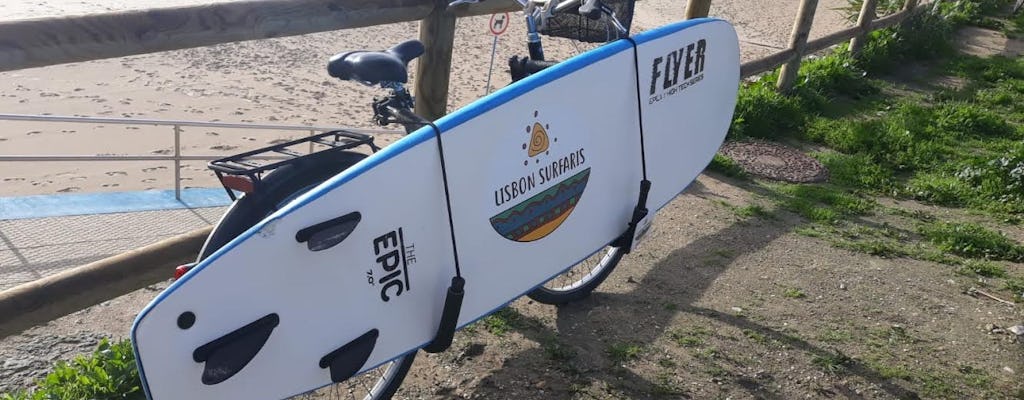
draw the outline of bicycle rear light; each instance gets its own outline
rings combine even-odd
[[[180,278],[195,266],[195,263],[189,263],[176,267],[173,276],[173,280],[176,280]]]

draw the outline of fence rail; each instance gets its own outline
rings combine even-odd
[[[399,131],[371,129],[292,125],[251,124],[152,119],[106,118],[65,116],[6,114],[0,114],[0,121],[21,121],[75,123],[166,126],[171,127],[174,140],[173,155],[88,154],[78,155],[0,155],[0,162],[63,162],[76,161],[80,162],[103,161],[169,161],[174,163],[175,198],[181,200],[181,161],[222,159],[223,155],[182,155],[181,144],[182,127],[228,128],[233,129],[287,131],[305,131],[312,135],[316,133],[342,129],[371,135],[378,134],[399,134]],[[264,159],[279,159],[284,157],[264,157]],[[311,141],[309,151],[313,152],[313,145]]]
[[[414,92],[420,99],[417,109],[425,118],[436,119],[445,113],[455,18],[520,9],[513,0],[495,0],[456,9],[454,14],[444,11],[442,0],[255,0],[230,3],[71,17],[0,22],[0,38],[20,38],[17,42],[7,41],[0,45],[0,71],[130,55],[240,41],[417,20],[425,20],[419,29],[430,56],[420,63]],[[202,243],[208,230],[201,230],[125,254],[63,272],[57,276],[26,284],[0,293],[0,338],[118,296],[153,282],[154,278],[124,280],[123,270],[149,277],[166,276],[179,260],[191,258]],[[918,5],[918,0],[906,0],[902,11],[874,20],[874,9],[861,9],[864,18],[855,26],[808,42],[808,35],[818,0],[802,0],[789,48],[763,58],[741,64],[741,75],[747,77],[784,65],[795,74],[804,56],[855,38],[862,38],[871,31],[896,25],[929,4]],[[685,18],[708,17],[711,0],[688,0]],[[787,74],[780,74],[779,90],[787,91],[794,79],[782,80]],[[176,136],[182,127],[194,125],[176,124]],[[867,0],[863,7],[873,7],[875,2]],[[145,120],[129,120],[134,124],[146,124]],[[304,131],[318,128],[301,127]]]

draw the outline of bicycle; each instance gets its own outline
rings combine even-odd
[[[209,165],[233,202],[206,240],[195,263],[179,267],[175,276],[180,276],[254,225],[301,195],[367,157],[353,149],[367,145],[372,153],[381,149],[374,144],[372,136],[345,131],[332,131],[214,160]],[[528,57],[510,57],[509,65],[513,83],[558,63],[544,58],[541,34],[569,38],[583,42],[602,43],[628,36],[633,10],[633,0],[518,0],[523,7],[528,31],[527,35]],[[383,51],[352,51],[335,55],[328,63],[328,74],[341,80],[354,81],[388,90],[388,94],[373,101],[374,120],[378,125],[385,126],[396,123],[403,126],[407,134],[430,123],[413,112],[414,99],[405,86],[408,80],[407,65],[425,51],[421,42],[412,39]],[[528,297],[543,304],[560,305],[585,298],[605,280],[628,251],[622,245],[610,244],[603,249],[528,293]],[[346,392],[352,398],[365,390],[364,399],[388,399],[397,391],[415,359],[415,351],[330,388],[335,393]],[[305,155],[290,148],[305,144],[318,144],[323,149]],[[252,160],[269,154],[287,158],[261,166]],[[455,0],[449,7],[473,3],[479,0]],[[235,192],[245,193],[237,198]]]

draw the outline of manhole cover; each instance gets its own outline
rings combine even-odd
[[[828,178],[828,171],[819,161],[793,148],[775,143],[761,142],[728,142],[720,149],[721,153],[732,159],[748,173],[754,175],[776,180],[797,183],[803,183],[822,182]]]

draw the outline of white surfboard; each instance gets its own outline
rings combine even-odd
[[[428,344],[435,335],[448,286],[454,274],[453,236],[466,286],[458,326],[463,327],[514,300],[609,243],[624,232],[637,201],[644,168],[652,185],[647,205],[652,215],[688,186],[707,165],[722,142],[732,118],[739,82],[739,46],[733,27],[721,20],[699,19],[668,25],[589,51],[493,93],[437,121],[443,148],[451,211],[450,221],[436,133],[430,126],[420,129],[308,192],[222,248],[164,291],[138,317],[131,332],[146,394],[153,399],[246,398],[284,398],[332,383],[330,373],[319,361],[347,344],[358,343],[367,353],[358,369],[367,370]],[[351,232],[339,245],[313,252],[295,237],[303,229],[340,217]]]

